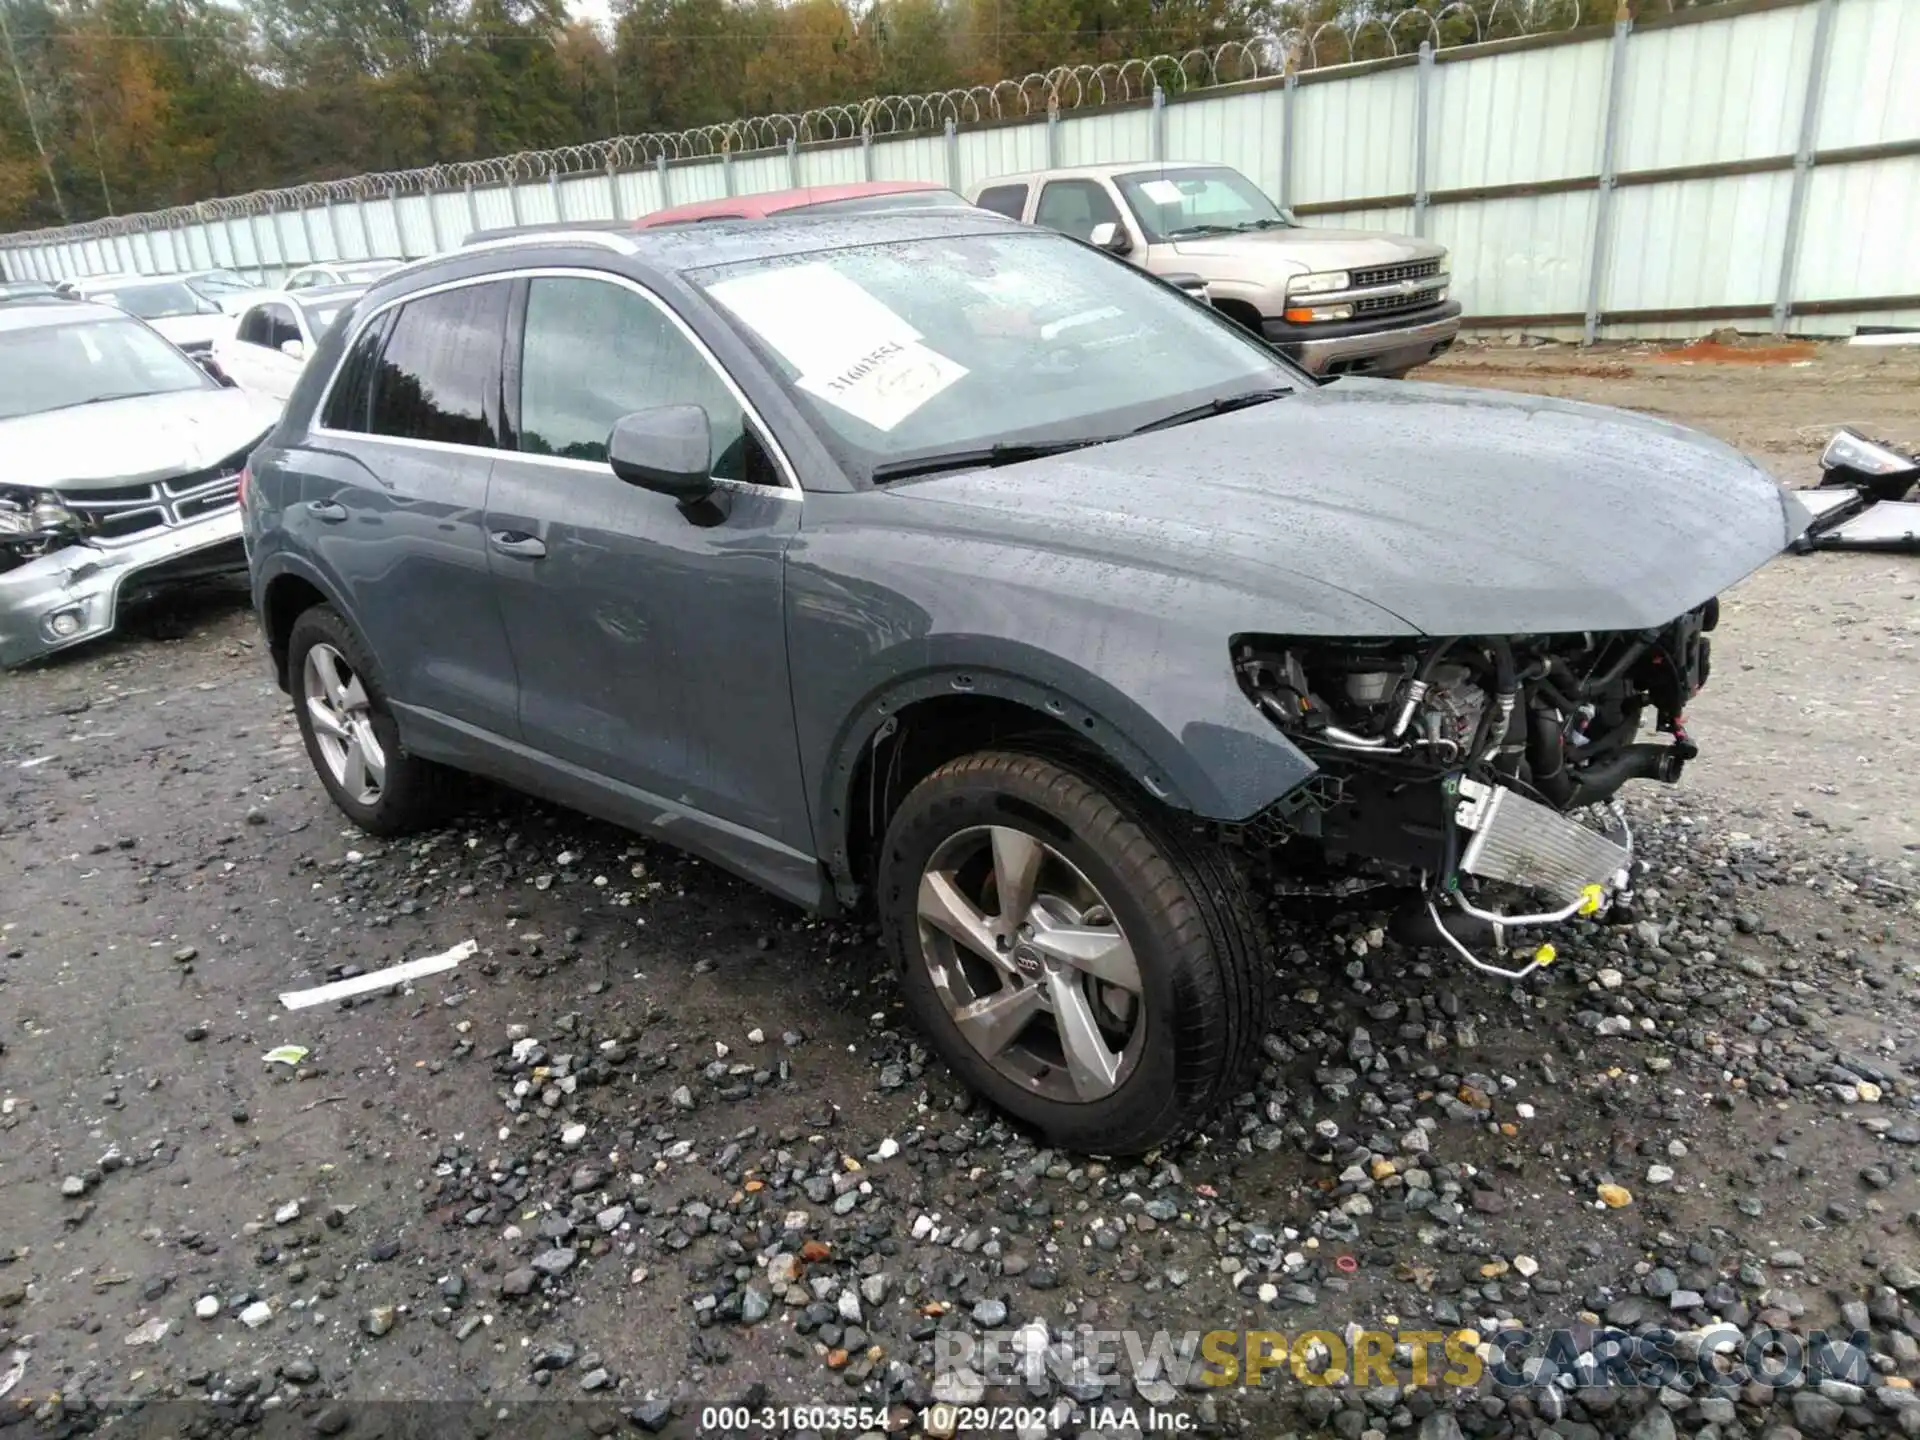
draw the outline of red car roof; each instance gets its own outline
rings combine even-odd
[[[764,218],[785,211],[836,201],[903,193],[943,190],[947,187],[932,182],[910,181],[877,181],[807,187],[723,198],[675,206],[639,217],[633,223],[636,230],[680,222],[734,218]]]

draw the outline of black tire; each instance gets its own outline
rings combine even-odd
[[[409,754],[403,746],[379,674],[365,645],[347,621],[330,605],[317,605],[302,612],[292,624],[288,645],[288,686],[309,760],[335,805],[363,830],[381,837],[398,836],[434,825],[448,813],[455,790],[453,773],[434,763]],[[385,756],[384,780],[376,802],[367,805],[344,789],[325,761],[307,699],[308,655],[318,645],[328,645],[344,659],[366,692],[368,719]]]
[[[1237,1094],[1257,1064],[1267,1008],[1271,962],[1241,872],[1219,845],[1150,818],[1147,805],[1116,782],[1039,755],[985,751],[949,762],[911,790],[891,819],[875,875],[879,918],[899,972],[907,1007],[924,1032],[970,1087],[1061,1146],[1093,1154],[1134,1155],[1177,1140],[1210,1118]],[[962,1033],[936,988],[923,942],[918,902],[922,875],[949,839],[981,827],[1011,824],[1039,837],[1080,871],[1106,902],[1138,962],[1143,1038],[1131,1071],[1105,1097],[1076,1103],[1037,1095],[997,1069]]]

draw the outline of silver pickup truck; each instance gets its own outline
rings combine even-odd
[[[971,203],[1015,219],[1060,231],[1129,259],[1154,274],[1198,274],[1216,308],[1252,329],[1313,374],[1397,376],[1447,350],[1460,328],[1461,306],[1448,298],[1447,250],[1434,242],[1407,236],[1303,226],[1241,173],[1227,166],[1136,162],[1049,170],[985,179],[966,192]]]

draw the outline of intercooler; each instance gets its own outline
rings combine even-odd
[[[1609,885],[1631,863],[1631,850],[1556,811],[1505,788],[1462,779],[1455,823],[1473,833],[1458,868],[1478,877],[1540,892],[1562,901],[1575,901],[1593,885]]]

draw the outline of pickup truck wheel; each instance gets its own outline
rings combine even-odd
[[[298,724],[311,762],[334,803],[361,828],[381,837],[402,834],[432,823],[445,812],[450,776],[443,768],[406,753],[383,690],[366,649],[347,622],[330,606],[320,605],[298,615],[289,635],[288,673]]]
[[[1164,1144],[1206,1120],[1242,1083],[1254,1064],[1265,1011],[1267,964],[1243,881],[1215,845],[1177,842],[1095,781],[1046,757],[988,751],[952,761],[915,787],[892,818],[879,862],[880,917],[913,1017],[969,1085],[1058,1144],[1091,1153],[1133,1154]]]

